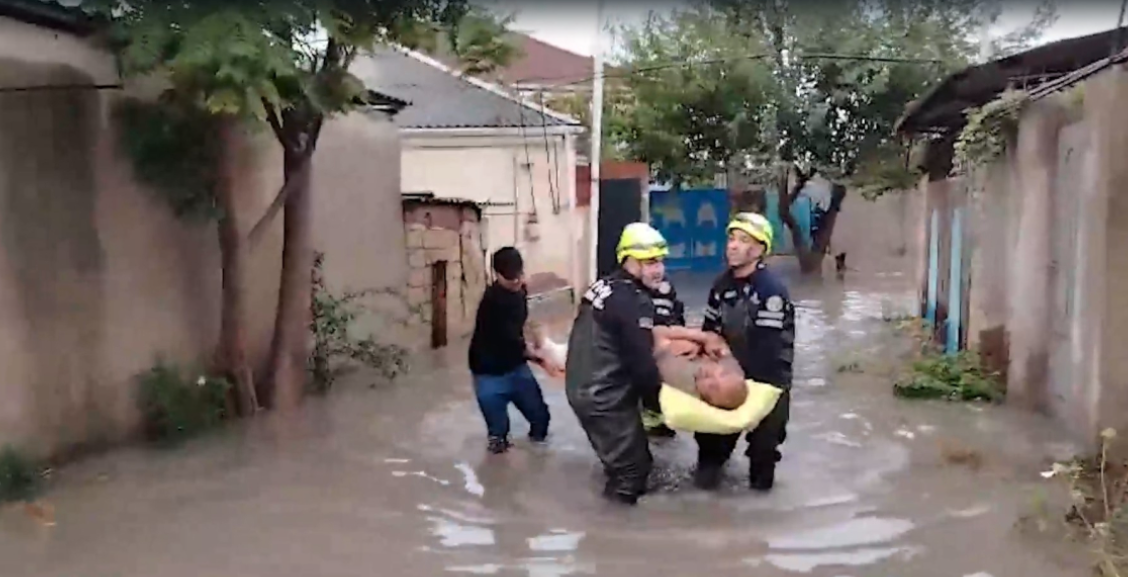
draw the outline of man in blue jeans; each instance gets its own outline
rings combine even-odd
[[[528,360],[548,364],[525,339],[524,332],[528,316],[527,292],[524,281],[523,259],[518,250],[512,247],[503,247],[492,255],[492,266],[496,279],[486,290],[479,305],[469,351],[469,365],[473,378],[477,400],[487,427],[489,452],[496,454],[505,453],[510,448],[508,406],[512,402],[530,424],[529,438],[534,442],[543,442],[547,437],[550,415],[539,384],[528,365]]]

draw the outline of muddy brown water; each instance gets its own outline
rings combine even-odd
[[[847,357],[878,364],[896,353],[884,315],[912,304],[902,278],[793,286],[798,311],[797,377],[790,430],[774,493],[759,496],[746,490],[743,456],[732,461],[723,490],[711,495],[690,487],[695,448],[686,434],[656,446],[655,492],[633,510],[610,506],[597,497],[602,483],[597,463],[565,400],[561,383],[543,380],[554,421],[550,445],[538,448],[521,441],[507,456],[486,455],[481,424],[465,369],[463,345],[419,360],[414,374],[395,385],[371,390],[359,382],[283,421],[271,417],[231,428],[172,452],[128,448],[58,470],[48,499],[55,509],[55,525],[47,526],[12,508],[0,515],[0,577],[186,577],[435,576],[439,575],[772,576],[1056,577],[1088,574],[1081,548],[1023,534],[1014,525],[1048,489],[1039,475],[1053,459],[1072,451],[1056,428],[1039,418],[1002,408],[898,401],[891,396],[888,377],[878,371],[840,373],[835,370]],[[977,467],[946,457],[953,446],[976,454]],[[514,413],[514,436],[524,435],[525,423]]]

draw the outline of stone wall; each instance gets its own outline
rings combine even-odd
[[[483,246],[480,213],[476,207],[459,204],[411,202],[404,205],[404,224],[406,232],[408,275],[407,299],[411,312],[411,325],[418,331],[429,334],[434,317],[434,305],[432,301],[433,265],[440,261],[446,261],[447,307],[447,339],[454,340],[468,336],[472,330],[476,309],[487,283],[486,257]]]

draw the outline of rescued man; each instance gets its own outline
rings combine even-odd
[[[745,378],[780,388],[783,392],[771,413],[754,429],[747,434],[750,489],[769,492],[774,484],[776,466],[781,457],[779,447],[785,440],[789,411],[795,329],[794,308],[784,283],[763,261],[772,248],[773,234],[770,222],[762,215],[755,213],[739,213],[728,223],[726,251],[727,270],[718,277],[709,293],[702,329],[720,335],[744,371]],[[714,489],[719,485],[724,466],[738,443],[740,434],[726,435],[696,434],[699,450],[695,484],[702,489]]]
[[[667,242],[659,232],[645,223],[631,223],[624,228],[616,250],[617,270],[595,281],[583,295],[569,338],[565,372],[566,396],[604,469],[607,479],[603,494],[610,500],[632,505],[647,491],[647,480],[652,467],[652,457],[640,410],[640,404],[649,411],[661,413],[658,399],[662,381],[654,353],[655,310],[651,295],[665,277],[663,260],[668,254]]]
[[[684,308],[684,303],[680,300],[672,283],[668,279],[662,281],[653,292],[652,299],[655,309],[655,327],[685,327],[686,323]],[[676,436],[676,432],[663,423],[659,415],[648,412],[643,408],[644,425],[649,436],[656,439],[672,438]],[[677,347],[679,343],[672,343],[672,346]]]

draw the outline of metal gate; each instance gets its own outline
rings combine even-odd
[[[602,277],[616,269],[615,249],[623,228],[629,223],[641,221],[641,205],[642,197],[641,182],[636,179],[600,179],[598,221],[597,266],[598,276]]]
[[[724,267],[725,226],[729,217],[729,201],[728,192],[722,189],[693,189],[678,191],[650,191],[650,215],[652,225],[662,232],[670,245],[670,256],[666,259],[667,268],[674,270],[717,271]]]

